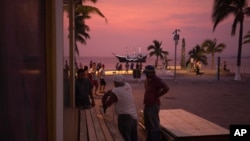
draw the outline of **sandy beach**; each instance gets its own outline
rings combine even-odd
[[[204,74],[200,76],[196,76],[194,72],[190,72],[185,70],[178,70],[175,80],[173,76],[160,72],[157,73],[170,88],[169,92],[161,98],[161,109],[183,109],[187,111],[197,115],[201,117],[217,124],[227,129],[229,129],[230,124],[250,124],[250,109],[249,105],[250,101],[250,74],[242,74],[242,81],[234,81],[234,74],[221,74],[220,81],[214,72],[208,71],[203,71]],[[127,82],[131,84],[133,91],[135,103],[138,111],[143,109],[143,98],[144,90],[143,83],[145,79],[145,75],[142,74],[141,79],[134,79],[132,75],[124,75]],[[112,89],[113,85],[113,77],[114,76],[110,75],[105,78],[107,82],[106,90]]]

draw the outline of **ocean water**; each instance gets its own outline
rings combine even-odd
[[[90,61],[94,62],[99,63],[99,62],[104,64],[106,70],[115,70],[115,64],[119,62],[117,58],[115,56],[112,56],[108,57],[76,57],[76,61],[80,66],[80,63],[83,67],[85,65],[89,66]],[[231,72],[235,72],[236,68],[236,64],[237,58],[235,57],[220,57],[220,60],[221,68],[223,68],[223,62],[226,61],[227,63],[227,67]],[[241,73],[250,73],[250,57],[242,57],[241,62]],[[146,63],[143,63],[143,66],[148,65],[154,65],[156,58],[154,57],[148,57]],[[209,65],[205,66],[203,64],[201,69],[212,69],[211,66],[211,58],[208,58],[208,64]],[[169,60],[169,65],[172,66],[174,66],[174,60],[170,61]],[[177,67],[180,63],[180,58],[177,58],[176,63]],[[216,56],[214,62],[216,66],[217,64],[217,58]],[[125,68],[125,63],[122,63],[123,67],[124,70]],[[158,64],[162,64],[162,62],[160,59]],[[65,57],[65,60],[68,60],[68,57]],[[217,68],[212,68],[215,69]]]

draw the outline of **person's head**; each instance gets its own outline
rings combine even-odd
[[[124,79],[123,75],[117,74],[119,75],[115,75],[114,78],[114,86],[117,87],[125,85],[124,84]]]
[[[143,72],[146,76],[148,78],[153,78],[151,77],[155,76],[155,70],[154,66],[150,65],[145,66],[145,69],[143,71]]]
[[[85,77],[85,71],[87,71],[83,69],[79,69],[77,72],[77,77],[80,79]]]
[[[84,70],[88,70],[88,66],[85,65],[84,68]]]

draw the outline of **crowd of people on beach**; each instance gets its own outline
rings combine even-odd
[[[132,69],[137,69],[142,70],[142,66],[143,67],[141,62],[136,62],[136,63],[135,65],[133,61],[132,63],[131,61],[130,66],[128,62],[125,63],[125,68],[127,69],[134,70]],[[119,69],[123,67],[122,66],[122,64],[117,63],[117,65],[115,66],[121,66],[120,68],[118,67],[119,68],[116,67],[116,69],[120,70]]]
[[[105,77],[105,65],[101,63],[97,63],[90,61],[90,62],[89,66],[86,65],[82,66],[82,64],[78,65],[76,62],[75,67],[75,72],[76,70],[75,79],[75,103],[76,107],[81,108],[91,108],[88,106],[94,106],[95,104],[94,100],[94,96],[98,96],[101,93],[105,93],[105,88],[106,84]],[[69,66],[67,61],[65,61],[64,74],[64,81],[65,105],[68,106],[69,104],[69,92],[68,94],[69,88],[68,90],[69,84]],[[87,98],[89,97],[90,99]]]
[[[133,92],[132,88],[130,84],[124,80],[124,76],[120,74],[115,74],[113,80],[114,86],[111,90],[105,91],[106,82],[105,80],[104,73],[105,69],[104,64],[100,64],[100,66],[94,62],[90,62],[89,66],[78,67],[77,72],[75,83],[75,106],[80,109],[89,109],[95,106],[95,96],[99,95],[97,93],[99,88],[99,93],[104,93],[101,96],[102,107],[104,112],[105,113],[111,105],[114,105],[115,112],[117,116],[118,126],[119,131],[121,135],[125,141],[138,141],[137,125],[138,127],[138,116],[135,104],[133,98]],[[160,97],[167,93],[169,89],[168,85],[165,83],[156,75],[154,66],[147,65],[143,71],[146,76],[144,83],[145,92],[144,93],[144,100],[142,101],[144,105],[143,113],[144,121],[146,129],[146,141],[160,141],[160,123],[159,119],[160,103]],[[64,71],[67,72],[68,67],[69,66],[65,65]]]
[[[143,64],[142,66],[142,62],[136,62],[134,65],[134,62],[130,62],[130,65],[129,62],[127,62],[124,64],[125,68],[125,74],[128,74],[129,69],[130,70],[134,70],[134,69],[138,70],[142,70]],[[123,70],[123,66],[122,63],[118,63],[120,62],[116,63],[115,68],[115,69],[117,72],[121,72]]]

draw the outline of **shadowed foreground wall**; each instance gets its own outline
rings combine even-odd
[[[46,74],[45,72],[46,68],[45,61],[46,63],[45,54],[45,20],[44,16],[45,10],[45,2],[40,0],[1,0],[0,23],[0,86],[0,141],[45,141],[48,137],[47,132],[46,93]]]

